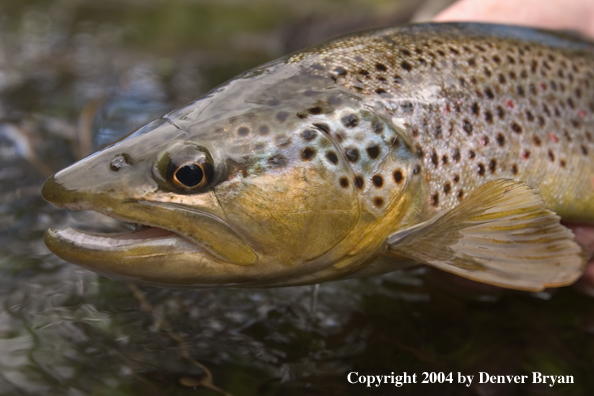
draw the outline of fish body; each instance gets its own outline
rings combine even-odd
[[[64,208],[94,210],[122,220],[154,227],[134,234],[111,236],[87,234],[72,229],[47,231],[46,242],[52,251],[64,259],[112,277],[167,285],[188,286],[223,285],[261,287],[316,283],[332,279],[389,272],[414,262],[426,263],[469,278],[501,286],[531,290],[571,283],[579,276],[586,258],[570,231],[559,224],[559,218],[589,222],[594,221],[594,73],[594,44],[573,36],[518,27],[476,24],[420,24],[366,32],[340,38],[279,59],[235,78],[196,101],[166,115],[107,148],[52,176],[43,187],[44,198]]]

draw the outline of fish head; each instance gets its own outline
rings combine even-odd
[[[324,79],[312,77],[304,85],[302,73],[279,77],[274,84],[259,82],[261,73],[232,82],[197,101],[145,126],[121,141],[53,175],[43,187],[43,197],[59,206],[77,210],[93,210],[123,221],[145,225],[149,228],[123,235],[97,235],[70,229],[48,231],[45,240],[51,251],[66,260],[113,278],[177,286],[206,286],[210,285],[257,286],[292,284],[294,279],[306,279],[306,284],[316,280],[316,273],[341,260],[351,247],[345,240],[360,226],[361,209],[360,194],[350,165],[333,132],[345,127],[345,114],[372,125],[373,113],[356,97],[339,89]]]

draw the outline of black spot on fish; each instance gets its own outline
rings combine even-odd
[[[424,152],[423,151],[422,147],[420,145],[416,145],[416,152],[418,157],[422,157]]]
[[[524,159],[529,159],[531,154],[532,153],[528,150],[523,150],[521,155],[522,155],[523,160]]]
[[[410,63],[406,61],[404,61],[401,63],[401,67],[405,70],[410,72],[412,69],[412,67]]]
[[[282,112],[278,112],[276,115],[277,120],[281,121],[279,122],[284,122],[287,118],[288,117],[288,113],[281,111]]]
[[[400,184],[404,178],[403,174],[401,170],[395,170],[393,174],[394,181],[398,184]],[[414,171],[413,172],[414,174]],[[417,172],[418,174],[418,171]]]
[[[309,141],[313,140],[316,138],[317,134],[317,132],[311,129],[307,129],[303,131],[302,130],[301,136],[304,140]]]
[[[527,120],[531,122],[534,121],[535,118],[533,114],[528,110],[525,112],[526,118]]]
[[[483,176],[485,173],[485,168],[483,164],[481,163],[479,163],[477,167],[477,173],[481,176]]]
[[[477,116],[478,116],[480,112],[480,108],[477,102],[474,102],[471,106],[471,110],[474,115]]]
[[[445,195],[448,195],[451,189],[451,184],[448,182],[444,184],[443,190]]]
[[[319,107],[308,108],[309,113],[315,115],[320,114],[322,111],[323,110]]]
[[[455,162],[457,162],[459,161],[461,157],[460,152],[458,148],[455,148],[453,151],[453,153],[452,158],[453,158]]]
[[[343,133],[345,131],[339,131],[334,134],[334,135],[336,139],[339,143],[344,141],[345,137]]]
[[[339,180],[341,187],[346,188],[350,185],[349,181],[347,177],[341,177]]]
[[[555,161],[555,157],[554,153],[550,150],[548,150],[548,156],[551,162],[554,162]]]
[[[464,120],[463,123],[463,128],[467,135],[471,135],[473,130],[473,126],[472,125],[468,120]]]
[[[335,73],[341,76],[343,76],[347,74],[347,70],[342,67],[339,66],[334,69],[334,71]]]
[[[562,159],[560,161],[560,166],[563,168],[565,168],[566,164],[566,161]]]
[[[336,153],[332,151],[330,151],[326,153],[326,158],[333,164],[335,165],[339,162],[338,157]]]
[[[380,63],[377,63],[375,66],[377,70],[383,72],[387,71],[387,67],[384,65]]]
[[[445,165],[449,164],[448,163],[448,159],[447,155],[443,155],[442,158],[442,163]]]
[[[364,185],[364,180],[360,175],[356,175],[354,178],[354,185],[359,189],[363,189]]]
[[[398,75],[395,75],[393,78],[394,83],[398,84],[402,84],[403,83],[403,79]]]
[[[380,88],[379,88],[375,90],[376,93],[380,95],[383,94],[387,93],[384,89]]]
[[[431,204],[433,207],[437,207],[439,204],[439,197],[438,193],[435,193],[431,198]]]
[[[373,184],[377,187],[379,188],[383,186],[383,177],[380,175],[374,175],[372,179]]]
[[[439,123],[438,125],[436,125],[434,132],[436,138],[441,138],[442,136],[442,127]]]
[[[512,164],[511,169],[512,172],[515,176],[518,172],[518,166],[516,164]]]
[[[505,113],[504,109],[500,106],[499,105],[496,109],[497,114],[500,119],[503,119],[505,115]]]
[[[417,165],[414,166],[413,171],[412,170],[413,175],[415,175],[419,174],[421,170],[421,166],[417,164]]]
[[[316,123],[312,125],[324,133],[329,134],[330,132],[330,128],[327,124],[323,123]]]
[[[486,67],[484,68],[484,72],[487,77],[491,77],[492,75],[492,74],[491,70]]]
[[[259,131],[260,135],[264,136],[269,134],[269,128],[266,126],[260,126]]]
[[[495,173],[496,170],[497,162],[495,159],[491,159],[488,166],[489,166],[490,173]]]
[[[457,183],[460,181],[460,177],[457,173],[456,175],[454,175],[453,180],[456,184]]]
[[[541,139],[537,136],[534,136],[533,139],[533,141],[536,146],[540,146],[542,142],[541,143]]]
[[[366,151],[370,159],[376,159],[379,155],[381,150],[379,146],[375,144],[371,145],[366,148]]]
[[[470,159],[474,159],[476,156],[476,155],[475,151],[471,150],[469,152],[469,157]]]
[[[275,138],[275,142],[277,146],[283,148],[288,146],[291,144],[291,140],[288,136],[284,135],[277,135]]]
[[[522,86],[518,85],[516,90],[518,94],[518,95],[523,96],[525,96],[524,88]]]
[[[518,134],[522,133],[522,127],[520,125],[515,122],[514,121],[511,125],[512,130],[516,133]]]
[[[542,116],[538,116],[537,118],[537,122],[540,127],[541,125],[541,127],[545,125],[545,120]]]
[[[367,77],[368,75],[369,77],[369,72],[367,70],[361,69],[358,73],[362,75]]]
[[[342,124],[346,127],[351,128],[355,127],[359,124],[359,120],[357,116],[353,114],[344,115],[341,119]]]
[[[490,88],[486,88],[488,89],[485,89],[485,95],[488,99],[492,99],[494,98],[494,94],[492,90]]]
[[[505,142],[505,138],[503,134],[499,133],[496,138],[496,140],[499,146],[503,146]]]
[[[491,112],[490,111],[486,111],[485,114],[485,121],[489,123],[492,123],[493,119],[493,116]]]
[[[374,133],[379,134],[383,132],[384,128],[384,123],[378,120],[376,120],[372,122],[372,129]]]
[[[373,200],[375,206],[379,207],[383,206],[384,202],[383,198],[379,197],[375,197]]]
[[[354,163],[358,161],[359,159],[359,152],[357,148],[353,147],[349,147],[345,149],[345,155],[346,157],[349,161]]]
[[[314,149],[310,147],[306,147],[302,152],[301,154],[301,158],[305,161],[309,161],[310,160],[314,157],[316,153],[315,149]]]
[[[472,67],[475,67],[476,65],[476,60],[475,58],[472,58],[468,59],[468,65]]]
[[[250,129],[246,127],[240,127],[238,130],[238,135],[244,137],[248,135],[250,131]]]
[[[437,155],[435,151],[433,151],[430,158],[431,158],[431,161],[436,168],[438,165],[438,160]]]
[[[580,148],[583,155],[588,155],[588,149],[583,145],[581,145]]]
[[[458,199],[461,200],[462,200],[464,196],[464,192],[461,188],[461,190],[459,190],[458,195]]]
[[[268,163],[271,167],[276,168],[283,167],[287,164],[287,160],[283,155],[279,154],[276,154],[268,158]]]

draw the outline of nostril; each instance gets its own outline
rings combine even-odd
[[[110,166],[110,170],[116,172],[120,170],[127,165],[131,163],[129,156],[126,154],[119,154],[111,161]]]

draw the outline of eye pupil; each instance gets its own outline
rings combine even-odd
[[[175,178],[183,185],[187,187],[194,187],[198,185],[203,181],[204,177],[204,173],[200,166],[194,163],[190,163],[179,167],[175,173]]]

